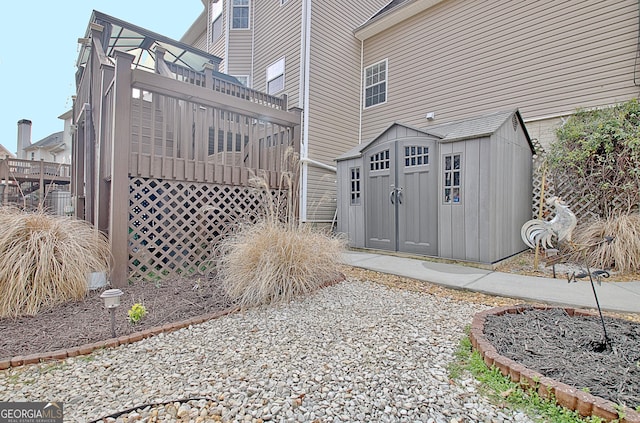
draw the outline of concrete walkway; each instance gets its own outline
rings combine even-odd
[[[569,284],[563,277],[558,279],[528,276],[505,273],[454,264],[449,264],[399,256],[357,251],[347,251],[343,256],[344,263],[353,266],[390,274],[412,278],[448,287],[551,304],[583,308],[596,308],[595,297],[588,279]],[[640,282],[602,282],[602,285],[594,284],[602,310],[640,313]]]

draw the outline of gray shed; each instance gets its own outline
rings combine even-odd
[[[372,141],[362,144],[337,158],[338,183],[337,212],[338,231],[347,234],[352,247],[378,249],[483,263],[493,263],[527,249],[520,237],[520,228],[531,216],[533,147],[520,113],[515,110],[493,113],[474,118],[420,129],[399,123],[393,124]]]

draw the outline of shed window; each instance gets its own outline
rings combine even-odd
[[[420,166],[429,164],[429,157],[428,155],[429,151],[428,147],[418,146],[405,146],[405,167]]]
[[[232,29],[249,29],[249,0],[232,0]]]
[[[350,189],[351,205],[359,205],[360,203],[361,192],[360,185],[361,187],[360,171],[360,167],[350,168]]]
[[[461,203],[461,154],[444,155],[444,203]]]
[[[390,162],[389,153],[388,149],[381,152],[373,154],[370,158],[370,170],[373,171],[389,169]]]
[[[365,68],[365,108],[386,102],[387,84],[387,59]]]

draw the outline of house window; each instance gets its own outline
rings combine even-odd
[[[249,29],[249,0],[232,0],[232,29]]]
[[[278,93],[284,89],[285,58],[281,58],[281,59],[269,66],[266,71],[267,90],[268,94],[272,95]]]
[[[405,167],[420,166],[429,164],[429,157],[428,155],[429,151],[429,147],[417,146],[405,146]]]
[[[386,102],[387,82],[387,59],[365,68],[365,108]]]
[[[370,170],[372,171],[389,169],[390,162],[389,153],[388,149],[381,152],[374,154],[370,157]]]
[[[461,203],[461,155],[459,154],[444,155],[444,203]]]
[[[351,205],[359,205],[360,203],[361,192],[360,185],[361,187],[360,171],[360,167],[350,168],[350,189]]]
[[[223,28],[222,9],[222,0],[212,4],[211,13],[211,33],[212,33],[211,37],[211,41],[214,42],[219,39],[222,35]]]

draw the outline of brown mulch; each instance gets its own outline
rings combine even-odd
[[[111,329],[109,313],[104,307],[104,302],[100,295],[107,288],[91,291],[84,300],[71,302],[42,311],[35,316],[29,316],[12,319],[0,319],[0,359],[23,355],[48,352],[70,348],[111,338]],[[220,286],[210,277],[201,277],[166,279],[158,282],[141,282],[132,284],[122,289],[121,305],[115,310],[116,337],[199,316],[224,310],[231,306],[224,299]],[[147,310],[147,315],[135,324],[129,322],[127,312],[135,302],[143,304]]]
[[[41,311],[37,316],[12,319],[0,319],[0,359],[70,348],[111,338],[109,314],[103,307],[103,300],[99,296],[102,290],[91,291],[85,299]],[[116,310],[116,335],[120,336],[228,309],[232,306],[224,297],[221,288],[212,277],[201,277],[166,279],[158,282],[139,282],[122,288],[124,294],[121,298],[121,305]],[[373,281],[397,289],[406,289],[494,307],[521,304],[521,300],[447,288],[416,280],[342,265],[341,272],[350,278]],[[142,303],[149,312],[140,322],[133,324],[128,321],[127,312],[134,303]],[[633,314],[628,315],[609,313],[613,316],[640,321],[640,315]]]

